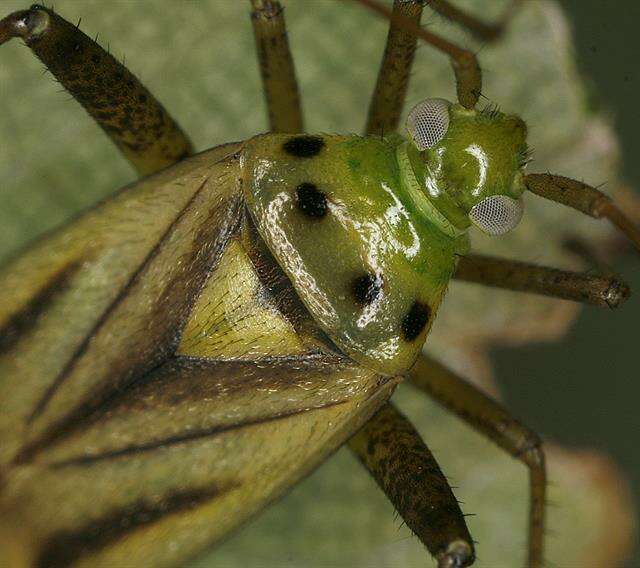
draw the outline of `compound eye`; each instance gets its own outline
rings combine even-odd
[[[443,99],[426,99],[414,107],[408,115],[406,123],[406,127],[409,134],[417,148],[422,151],[428,148],[432,148],[444,138],[449,126],[449,111],[450,103]]]
[[[524,206],[522,199],[516,199],[503,195],[494,195],[485,198],[474,206],[469,213],[470,220],[480,229],[484,232],[490,235],[501,235],[510,231],[516,227],[522,218]]]

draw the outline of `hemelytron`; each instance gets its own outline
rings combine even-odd
[[[0,271],[0,287],[6,292],[0,311],[0,556],[34,566],[138,564],[176,566],[218,541],[308,473],[346,441],[441,567],[469,566],[475,559],[474,545],[452,491],[425,443],[388,398],[403,377],[447,407],[527,465],[531,476],[528,563],[542,566],[546,478],[544,456],[538,437],[511,417],[501,406],[420,352],[452,277],[613,307],[628,296],[626,284],[608,276],[584,275],[470,253],[469,228],[500,236],[514,228],[522,217],[525,190],[612,222],[638,245],[640,233],[604,194],[585,184],[550,174],[525,173],[529,155],[524,121],[494,108],[478,110],[482,79],[476,56],[419,25],[423,6],[418,0],[396,0],[392,14],[372,0],[358,1],[390,18],[390,32],[364,136],[305,133],[281,6],[273,0],[252,0],[252,18],[272,132],[194,154],[188,138],[150,92],[120,63],[53,10],[37,5],[0,20],[0,44],[19,36],[100,125],[143,178],[31,246]],[[459,100],[426,99],[410,110],[403,135],[397,132],[417,36],[452,59]],[[430,6],[485,40],[499,36],[512,11],[495,25],[480,22],[441,0]]]

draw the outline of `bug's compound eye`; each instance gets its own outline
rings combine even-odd
[[[448,129],[450,120],[449,111],[451,104],[447,100],[436,98],[438,99],[427,99],[421,102],[412,109],[407,118],[406,127],[409,134],[417,148],[422,151],[433,147],[443,139]]]
[[[469,213],[469,217],[473,224],[486,233],[490,235],[501,235],[510,231],[516,227],[522,218],[524,207],[523,199],[514,199],[508,196],[502,195],[494,195],[485,198],[474,206]]]

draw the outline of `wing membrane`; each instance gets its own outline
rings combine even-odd
[[[3,408],[0,418],[0,463],[11,458],[24,436],[38,437],[69,412],[125,385],[135,367],[158,364],[198,287],[202,285],[229,228],[239,217],[231,158],[220,161],[230,148],[203,153],[190,162],[130,187],[32,248],[6,268],[0,276],[0,287],[5,291],[0,316],[0,327],[10,348],[0,352],[0,398]]]
[[[312,469],[361,425],[392,391],[391,381],[382,386],[377,375],[347,364],[327,366],[324,361],[276,361],[252,373],[248,363],[176,361],[121,396],[111,407],[75,424],[72,429],[39,451],[30,462],[14,466],[3,490],[3,509],[19,511],[22,527],[29,527],[29,538],[36,544],[38,563],[49,566],[65,565],[70,561],[98,566],[130,564],[170,566],[196,553],[217,540],[276,497]],[[263,389],[255,389],[258,380]]]

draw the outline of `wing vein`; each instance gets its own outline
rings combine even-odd
[[[79,360],[88,349],[91,339],[108,320],[110,316],[118,306],[126,297],[128,292],[144,273],[146,269],[157,255],[178,224],[202,191],[209,180],[207,177],[176,216],[158,241],[149,252],[143,261],[135,271],[114,299],[100,316],[89,332],[78,346],[65,365],[35,406],[27,421],[28,424],[32,423],[45,409],[52,397],[72,371]]]
[[[242,422],[221,426],[216,426],[208,429],[170,437],[159,440],[93,455],[86,455],[55,462],[49,465],[53,470],[71,466],[87,465],[108,460],[131,456],[147,452],[214,436],[252,426],[283,420],[303,413],[316,411],[345,404],[348,399],[315,406],[283,412],[275,415],[258,417]]]

